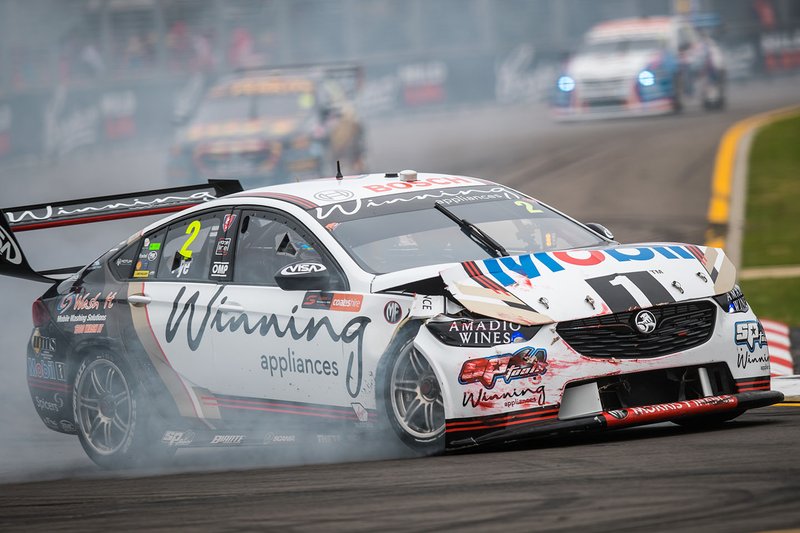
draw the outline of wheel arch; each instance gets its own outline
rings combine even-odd
[[[118,362],[122,363],[137,381],[138,385],[145,389],[149,397],[155,399],[153,403],[162,419],[176,419],[180,418],[179,412],[174,400],[161,380],[152,364],[143,352],[140,354],[130,348],[123,340],[110,337],[88,337],[72,345],[67,355],[68,383],[74,383],[78,368],[86,357],[105,352],[109,352],[116,356]]]

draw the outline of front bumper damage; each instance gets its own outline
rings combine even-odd
[[[452,440],[448,443],[449,451],[492,444],[509,443],[545,437],[581,432],[595,432],[676,420],[694,416],[719,414],[730,411],[745,410],[772,405],[784,401],[784,395],[780,392],[771,390],[746,392],[735,394],[728,394],[675,402],[605,411],[593,415],[567,420],[546,420],[556,417],[524,415],[531,421],[515,420],[514,416],[506,417],[496,430],[490,431],[479,436]]]

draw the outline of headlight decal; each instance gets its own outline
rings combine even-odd
[[[732,290],[726,293],[714,297],[714,300],[719,304],[722,309],[728,313],[739,313],[749,311],[749,306],[740,287],[737,283]]]

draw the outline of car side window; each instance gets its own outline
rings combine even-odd
[[[126,246],[120,251],[115,254],[108,262],[108,267],[116,279],[121,280],[126,280],[131,278],[134,267],[140,248],[140,240],[136,239],[134,242]]]
[[[242,215],[240,230],[237,240],[233,279],[234,283],[276,286],[275,274],[286,266],[291,264],[305,261],[322,263],[332,272],[331,289],[343,290],[344,282],[338,271],[322,251],[320,246],[301,228],[277,214],[264,211],[244,211]]]
[[[139,255],[134,258],[136,262],[131,276],[135,279],[153,279],[155,276],[161,249],[166,232],[165,228],[157,231],[140,240],[140,245],[137,249]]]
[[[161,280],[174,280],[207,281],[217,234],[220,232],[225,211],[216,211],[211,213],[205,213],[193,218],[184,219],[169,226],[163,246],[160,246],[157,272],[155,278]]]

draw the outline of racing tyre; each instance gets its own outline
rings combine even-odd
[[[152,416],[142,388],[122,360],[111,353],[104,352],[87,356],[78,368],[74,381],[73,412],[80,441],[87,455],[99,466],[110,469],[131,468],[159,465],[168,460],[174,454],[174,450],[160,444],[156,423],[158,416]]]
[[[423,455],[433,455],[444,451],[445,421],[445,413],[441,387],[432,367],[426,359],[413,345],[413,339],[409,339],[401,347],[394,358],[390,360],[384,374],[384,404],[390,424],[401,440],[416,452]]]
[[[724,109],[726,101],[724,83],[716,83],[708,86],[704,89],[703,104],[704,109],[711,111],[718,111]]]
[[[680,114],[683,110],[683,94],[684,88],[683,81],[683,77],[679,75],[676,75],[673,80],[673,87],[674,93],[672,97],[671,107],[674,114]]]
[[[738,409],[727,412],[709,415],[691,416],[672,420],[672,422],[680,426],[692,429],[708,429],[716,427],[736,418],[744,413],[745,409]]]

